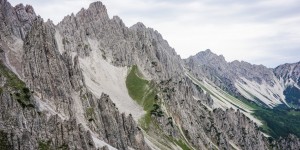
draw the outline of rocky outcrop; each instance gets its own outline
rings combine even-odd
[[[4,149],[28,149],[49,148],[56,149],[60,148],[79,149],[95,149],[95,145],[91,139],[91,134],[78,123],[75,118],[71,118],[65,121],[59,114],[52,115],[43,110],[43,107],[39,104],[34,92],[27,88],[23,82],[24,81],[19,80],[17,76],[4,66],[1,61],[1,78],[0,76],[1,90],[0,98],[1,104],[0,128],[1,138],[1,148]],[[7,141],[4,144],[3,141]]]
[[[114,147],[118,149],[126,149],[130,148],[139,149],[149,149],[143,138],[143,135],[132,117],[120,113],[106,94],[99,99],[89,93],[85,86],[78,61],[78,57],[83,57],[88,55],[88,49],[80,49],[78,46],[78,55],[73,55],[75,51],[68,51],[65,53],[60,53],[60,41],[57,41],[57,30],[54,24],[50,21],[45,23],[40,17],[36,17],[33,10],[30,6],[17,5],[15,8],[5,1],[1,1],[1,11],[4,17],[7,28],[11,28],[12,34],[6,34],[1,31],[1,37],[5,37],[4,41],[10,38],[22,41],[19,46],[21,51],[19,53],[22,59],[18,64],[22,69],[15,72],[18,75],[23,78],[30,90],[31,96],[25,95],[24,96],[30,97],[30,101],[24,101],[15,97],[13,94],[23,95],[19,93],[23,89],[18,89],[14,91],[5,91],[1,94],[3,103],[1,110],[4,115],[0,120],[1,126],[1,137],[6,141],[3,146],[10,148],[17,149],[20,147],[27,149],[49,148],[54,149],[93,149],[100,148],[105,149]],[[4,56],[12,50],[9,46],[10,42],[2,41],[1,46],[5,54]],[[91,7],[93,14],[102,16],[103,12],[99,11],[98,8],[100,3],[94,3]],[[10,64],[6,57],[2,57],[3,67],[5,65],[11,69],[17,66],[16,64]],[[5,81],[10,77],[6,75],[2,85],[6,85]],[[14,32],[17,29],[23,32]],[[14,75],[11,71],[8,75]],[[88,99],[85,95],[91,95]],[[17,81],[24,84],[22,80]],[[13,14],[18,17],[15,19]]]
[[[1,59],[6,63],[9,68],[19,76],[19,78],[23,78],[22,65],[23,45],[23,41],[25,38],[26,34],[30,31],[32,24],[36,17],[36,15],[32,7],[29,5],[24,6],[22,3],[14,7],[12,7],[10,3],[5,0],[1,0],[0,3],[0,50],[2,54]]]
[[[126,149],[129,147],[128,146],[135,149],[145,150],[150,149],[145,142],[144,139],[141,129],[139,128],[130,114],[127,118],[124,113],[120,114],[115,106],[115,105],[106,94],[102,94],[101,98],[98,101],[98,110],[96,107],[95,111],[96,117],[98,113],[99,115],[99,119],[95,119],[98,120],[102,121],[102,123],[98,123],[95,121],[96,126],[97,125],[103,125],[101,126],[103,127],[99,126],[95,129],[104,129],[104,132],[102,131],[105,135],[105,141],[106,141],[118,149]],[[107,103],[106,106],[102,104]]]
[[[253,149],[257,150],[262,149],[260,150],[268,149],[268,143],[264,140],[266,140],[262,133],[259,131],[257,125],[242,113],[238,110],[239,111],[236,111],[232,109],[228,109],[225,111],[219,108],[213,111],[213,115],[215,120],[215,124],[211,125],[210,129],[215,127],[223,132],[219,133],[216,133],[218,138],[217,139],[220,144],[223,141],[227,141],[229,145],[224,144],[221,146],[228,146],[226,147],[232,146],[232,142],[233,143],[237,145],[242,149]],[[223,138],[226,137],[228,138]]]
[[[299,149],[300,141],[298,137],[297,139],[297,137],[293,135],[288,135],[290,136],[284,138],[280,138],[277,142],[275,141],[273,141],[272,145],[271,143],[271,148],[275,150],[286,149],[292,150],[296,150]]]
[[[296,62],[298,63],[284,64],[279,66],[274,69],[274,72],[276,76],[280,79],[282,79],[286,86],[296,84],[298,86],[300,86],[300,62]]]
[[[1,32],[3,32],[5,36],[9,35],[13,35],[19,38],[20,38],[24,39],[27,33],[30,29],[33,21],[36,17],[36,15],[32,6],[28,5],[24,6],[23,4],[20,4],[14,7],[12,7],[10,3],[5,0],[1,0],[0,3],[0,10],[1,8],[0,15],[0,19],[1,21],[0,26]]]
[[[27,84],[31,89],[37,93],[39,93],[39,97],[43,100],[47,100],[55,105],[55,110],[70,117],[70,107],[72,99],[71,96],[72,88],[69,75],[68,69],[57,49],[57,44],[54,38],[55,31],[53,23],[48,22],[44,23],[42,19],[38,18],[34,23],[31,30],[27,36],[24,42],[24,61],[23,65],[24,75]]]

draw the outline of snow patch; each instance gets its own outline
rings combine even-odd
[[[90,56],[83,58],[79,58],[79,61],[87,88],[97,97],[99,98],[103,92],[109,95],[111,99],[116,105],[118,109],[128,115],[131,113],[135,121],[136,121],[145,114],[144,110],[129,96],[128,91],[126,85],[126,79],[128,71],[128,68],[124,67],[116,67],[104,60],[102,58],[101,52],[98,47],[98,42],[94,40],[89,39],[88,41],[92,50],[90,53]]]

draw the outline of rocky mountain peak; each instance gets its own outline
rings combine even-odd
[[[286,99],[292,106],[296,108],[300,108],[300,62],[296,62],[298,63],[287,63],[279,66],[274,69],[274,73],[276,76],[281,82],[281,83],[285,88],[284,95],[285,93]]]
[[[294,80],[295,82],[299,82],[298,84],[300,87],[300,79],[299,81],[300,75],[300,60],[299,62],[293,63],[287,63],[279,66],[274,69],[274,71],[276,75],[276,76],[280,78],[280,77],[285,80]]]
[[[94,2],[90,4],[88,9],[87,10],[89,15],[91,15],[96,19],[109,19],[105,5],[101,4],[103,3],[99,1],[95,2]]]
[[[75,16],[72,12],[72,14],[65,17],[61,22],[69,23],[67,22],[70,20],[72,20],[72,22],[76,22],[76,24],[88,23],[92,22],[99,21],[103,24],[106,24],[109,20],[109,18],[106,7],[101,3],[103,2],[98,1],[96,2],[91,3],[87,9],[82,8]],[[75,19],[76,18],[78,19]]]
[[[137,23],[131,26],[130,28],[133,29],[146,29],[146,26],[141,22],[137,22]]]
[[[0,4],[2,5],[7,3],[7,0],[0,0]]]
[[[17,5],[16,4],[15,9],[17,13],[20,18],[19,19],[24,21],[28,21],[26,20],[31,18],[28,18],[28,17],[35,18],[36,14],[32,6],[30,5],[26,5],[25,7],[22,3]],[[26,14],[29,16],[27,17],[23,17],[22,15],[23,15]]]
[[[113,16],[112,20],[114,21],[121,26],[125,27],[125,25],[122,19],[118,16]]]
[[[28,5],[24,6],[23,4],[19,4],[14,7],[8,2],[5,0],[1,0],[0,3],[0,19],[1,21],[0,26],[2,30],[3,28],[5,33],[6,31],[8,35],[9,34],[8,31],[11,30],[12,30],[12,34],[13,34],[17,37],[24,39],[28,31],[30,30],[32,22],[34,21],[37,16],[36,15],[34,10],[32,6]]]
[[[198,53],[194,56],[191,57],[194,57],[198,59],[198,61],[203,62],[201,63],[208,62],[213,64],[217,63],[218,64],[227,64],[227,63],[224,56],[222,55],[218,55],[214,53],[209,49],[208,49],[204,51],[202,51]]]

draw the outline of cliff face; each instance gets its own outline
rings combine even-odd
[[[0,49],[2,53],[2,59],[6,60],[6,63],[12,71],[19,75],[20,78],[22,78],[22,65],[23,45],[23,41],[25,38],[26,34],[30,31],[32,24],[33,20],[37,17],[32,7],[28,5],[24,6],[23,4],[20,4],[15,7],[13,7],[5,0],[1,0],[0,3],[0,21],[1,19],[0,28],[1,32],[0,37]]]
[[[120,17],[109,18],[105,7],[101,2],[92,3],[89,8],[80,10],[76,15],[72,14],[64,18],[58,25],[54,25],[51,21],[45,22],[41,18],[36,16],[32,7],[20,5],[13,7],[5,0],[0,0],[0,17],[1,21],[0,40],[1,69],[0,84],[1,88],[0,95],[1,106],[0,125],[0,149],[139,149],[143,150],[152,149],[183,149],[187,147],[195,149],[268,149],[269,144],[256,125],[242,113],[232,109],[224,110],[220,109],[212,110],[214,102],[211,96],[185,75],[185,64],[158,32],[139,23],[129,28],[125,26]],[[154,92],[155,105],[148,106],[150,110],[132,99],[126,81],[128,73],[132,70],[131,66],[135,66],[140,70],[139,75],[147,85],[145,89],[151,91],[141,96],[143,100]],[[281,147],[286,147],[287,140],[281,140]],[[294,142],[295,147],[288,147],[293,150],[300,143]],[[230,80],[235,78],[231,75]]]
[[[275,68],[274,71],[274,72],[277,77],[281,82],[281,83],[285,88],[284,93],[286,97],[287,102],[293,107],[298,108],[300,108],[300,62],[296,62],[298,63],[287,64],[281,65]]]
[[[5,1],[1,1],[1,20],[3,20],[1,29],[2,69],[3,73],[8,75],[2,77],[3,92],[1,94],[1,110],[4,114],[1,118],[1,137],[9,142],[3,144],[6,149],[30,149],[47,148],[56,149],[60,148],[77,149],[93,149],[100,148],[106,145],[117,149],[126,149],[130,148],[139,149],[149,149],[144,140],[143,135],[132,117],[119,112],[107,94],[103,94],[97,98],[88,91],[85,87],[83,77],[79,67],[77,55],[72,57],[70,53],[62,55],[59,51],[60,46],[56,38],[56,27],[50,22],[44,22],[40,17],[36,17],[32,7],[20,5],[12,8],[9,3]],[[21,59],[14,62],[8,57],[12,52]],[[9,81],[13,74],[9,69],[13,70],[16,75],[14,81]],[[14,88],[15,84],[22,84],[23,87]],[[27,93],[24,93],[24,88]]]

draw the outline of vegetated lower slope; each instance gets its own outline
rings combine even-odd
[[[10,92],[11,96],[15,98],[21,105],[23,107],[34,107],[31,100],[30,101],[31,93],[34,91],[30,91],[24,82],[19,79],[16,75],[3,64],[3,62],[0,62],[0,78],[2,78],[2,80],[5,80],[2,87],[0,87],[0,94],[4,93],[5,92]]]
[[[295,108],[296,108],[300,109],[300,89],[294,86],[289,86],[284,90],[284,94],[286,98],[286,100],[289,104],[291,106]],[[299,82],[300,84],[300,79]]]
[[[149,81],[144,79],[143,75],[139,70],[137,65],[133,65],[129,71],[126,80],[126,87],[127,85],[129,95],[140,105],[143,107],[146,113],[141,119],[140,117],[139,123],[146,134],[153,134],[153,132],[157,132],[156,139],[147,135],[150,140],[157,145],[158,148],[163,149],[178,149],[180,148],[184,150],[191,150],[192,148],[185,143],[188,143],[184,140],[183,136],[179,136],[178,140],[170,135],[164,133],[162,128],[160,124],[161,118],[167,118],[168,121],[166,125],[169,126],[177,128],[177,125],[173,122],[172,117],[168,113],[165,107],[162,99],[160,98],[159,93],[160,93],[158,85],[153,81]]]
[[[282,106],[279,106],[272,109],[263,107],[259,107],[255,110],[253,114],[258,118],[263,121],[263,126],[261,126],[261,130],[266,133],[275,138],[283,137],[287,137],[289,134],[293,134],[299,137],[300,137],[300,111],[296,109],[287,108],[286,106],[280,107]]]
[[[132,98],[134,100],[138,102],[138,104],[142,106],[147,113],[145,114],[141,120],[141,124],[143,128],[143,129],[147,131],[149,129],[149,125],[151,121],[151,113],[154,113],[154,110],[156,110],[159,108],[153,108],[156,107],[160,106],[157,104],[158,100],[157,90],[153,82],[151,85],[151,81],[148,81],[142,78],[142,74],[139,72],[138,68],[135,64],[131,69],[128,75],[126,80],[126,84],[129,94]],[[157,115],[162,116],[163,111],[159,111],[158,113],[157,111]]]

